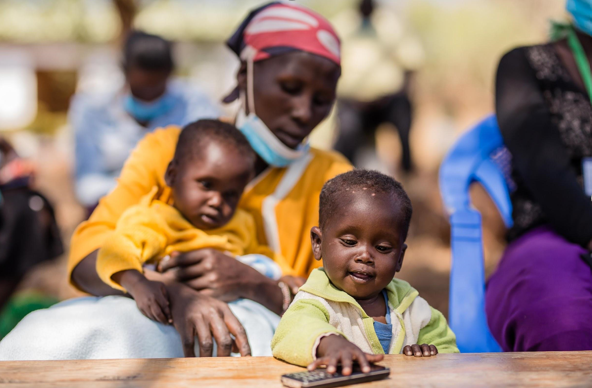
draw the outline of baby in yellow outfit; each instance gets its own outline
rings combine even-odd
[[[157,200],[156,188],[137,205],[129,208],[120,218],[115,229],[98,253],[97,272],[103,281],[113,287],[129,293],[135,300],[142,313],[152,319],[166,324],[172,322],[167,293],[163,283],[149,280],[143,275],[143,263],[155,263],[173,252],[184,252],[206,248],[213,248],[238,256],[250,254],[262,254],[282,263],[269,247],[259,245],[256,235],[255,222],[250,214],[237,208],[241,196],[249,181],[253,178],[256,156],[243,134],[232,125],[216,120],[200,120],[185,127],[181,132],[174,156],[166,171],[165,181],[172,190],[172,205]]]

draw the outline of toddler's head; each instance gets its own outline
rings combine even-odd
[[[321,192],[320,198],[319,227],[313,227],[311,233],[313,252],[316,260],[323,259],[323,266],[332,284],[358,300],[370,299],[379,294],[401,269],[406,246],[405,242],[412,214],[411,203],[401,184],[390,177],[375,171],[355,170],[340,175],[326,182]]]
[[[181,132],[173,159],[166,170],[165,181],[172,189],[175,207],[196,227],[203,230],[215,229],[224,226],[232,218],[244,189],[253,176],[256,156],[244,135],[233,125],[216,120],[200,120],[186,126]]]

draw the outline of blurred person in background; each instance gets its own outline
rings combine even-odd
[[[514,225],[509,232],[509,244],[496,271],[489,280],[486,293],[486,307],[489,327],[504,351],[563,351],[592,350],[592,275],[590,253],[592,249],[592,138],[592,78],[589,64],[592,60],[592,2],[588,0],[567,0],[567,9],[572,15],[573,25],[556,26],[561,39],[545,44],[516,48],[504,55],[499,64],[496,82],[496,114],[503,139],[512,156],[512,176],[517,188],[511,195]]]
[[[330,23],[321,16],[292,2],[272,2],[252,11],[226,44],[240,58],[241,66],[236,76],[237,86],[225,101],[240,99],[241,105],[235,123],[258,156],[255,167],[256,176],[247,187],[238,206],[254,216],[259,242],[282,255],[289,267],[278,282],[266,277],[253,268],[218,250],[205,249],[173,255],[159,264],[158,272],[145,270],[146,278],[167,284],[175,329],[144,317],[131,299],[114,296],[103,298],[81,298],[64,302],[54,308],[29,315],[0,344],[0,359],[113,358],[177,357],[196,355],[194,344],[198,344],[200,356],[211,356],[216,341],[218,356],[228,356],[233,349],[243,355],[271,355],[270,343],[279,319],[310,272],[321,264],[314,260],[309,231],[318,221],[319,194],[326,181],[353,168],[339,153],[311,148],[307,138],[321,121],[329,115],[335,102],[337,83],[341,74],[339,38]],[[68,270],[72,284],[82,291],[98,296],[117,295],[121,293],[102,282],[96,271],[97,253],[114,228],[121,214],[154,189],[159,199],[170,204],[171,190],[164,181],[165,171],[173,156],[181,129],[174,125],[148,135],[140,142],[125,165],[115,189],[102,200],[88,221],[81,224],[73,236]],[[213,209],[221,193],[211,190]],[[208,181],[192,183],[209,186]]]
[[[387,123],[395,126],[401,140],[402,152],[402,167],[405,172],[410,172],[413,166],[409,140],[413,112],[409,92],[410,81],[414,70],[418,68],[423,60],[423,50],[417,39],[405,31],[402,23],[389,5],[380,5],[373,0],[361,0],[357,10],[348,10],[337,16],[333,23],[343,40],[342,65],[343,75],[339,83],[337,110],[338,137],[334,147],[353,163],[358,163],[358,152],[364,147],[370,146],[374,149],[376,129],[382,124]]]
[[[32,163],[20,158],[10,144],[0,136],[0,338],[6,335],[25,315],[34,310],[46,307],[58,301],[54,298],[30,294],[11,299],[19,284],[28,271],[38,264],[56,258],[64,252],[59,230],[54,216],[53,209],[45,197],[31,188],[33,169]]]
[[[87,208],[89,214],[101,198],[114,188],[124,163],[137,143],[148,133],[157,128],[172,125],[182,126],[202,118],[214,118],[219,116],[220,111],[201,91],[178,80],[172,79],[174,64],[171,43],[160,37],[133,30],[127,37],[124,45],[122,65],[125,77],[125,86],[116,85],[108,91],[86,91],[77,93],[73,98],[69,114],[70,120],[75,136],[75,191],[79,202]]]

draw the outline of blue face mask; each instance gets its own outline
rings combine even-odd
[[[285,167],[297,160],[305,156],[310,148],[308,143],[303,143],[295,150],[288,147],[279,140],[256,115],[252,113],[246,116],[242,107],[236,119],[236,126],[245,136],[256,153],[268,164],[275,167]]]
[[[587,34],[592,36],[592,2],[589,0],[567,0],[566,7],[567,11],[572,15],[575,27],[579,30]]]
[[[167,93],[166,93],[158,99],[149,103],[138,100],[129,93],[124,98],[124,109],[133,117],[142,122],[148,122],[169,112],[175,105],[174,97]]]

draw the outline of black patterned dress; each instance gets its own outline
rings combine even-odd
[[[508,235],[510,242],[495,273],[489,278],[486,294],[486,306],[488,323],[493,335],[505,351],[517,351],[592,350],[592,273],[585,248],[592,239],[592,202],[583,189],[582,158],[592,157],[592,107],[587,93],[575,83],[556,53],[554,43],[513,49],[501,59],[496,80],[496,113],[503,139],[511,155],[511,175],[515,188],[512,196],[514,225]]]
[[[515,49],[504,56],[500,64],[497,81],[496,106],[498,120],[504,140],[512,156],[512,175],[516,188],[512,195],[514,225],[509,234],[510,242],[536,226],[547,224],[567,240],[585,247],[592,238],[592,203],[583,191],[582,166],[582,157],[592,157],[592,107],[587,93],[574,83],[558,56],[552,43]]]

